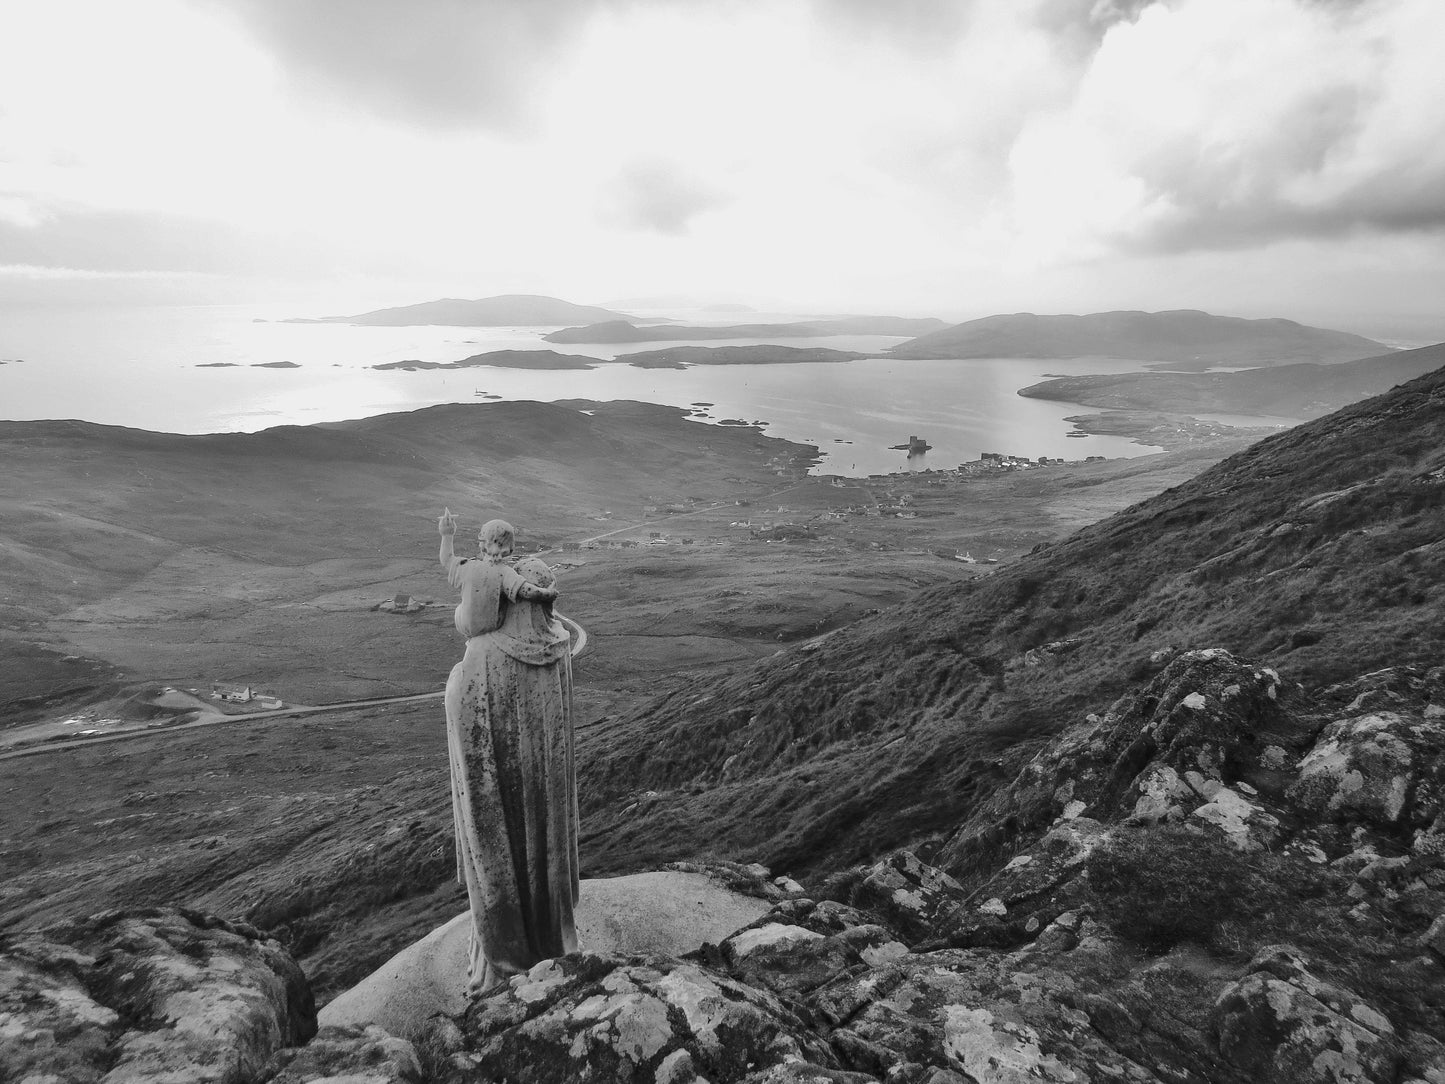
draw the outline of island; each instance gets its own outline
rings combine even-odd
[[[302,367],[298,364],[290,361],[275,361],[277,362],[254,363],[249,367],[257,368],[280,369],[296,369]]]
[[[370,367],[376,370],[450,370],[489,366],[494,367],[541,370],[589,370],[595,368],[599,359],[578,355],[569,355],[547,350],[501,350],[483,353],[452,362],[435,362],[410,359],[378,364]]]
[[[1307,362],[1330,363],[1351,361],[1388,353],[1388,346],[1356,335],[1299,324],[1286,319],[1246,319],[1215,315],[1197,310],[1177,310],[1160,312],[1120,311],[1078,315],[1041,315],[1022,313],[984,317],[923,335],[890,350],[891,357],[923,359],[1107,357],[1150,362],[1172,369],[1200,370],[1218,366],[1258,366]]]
[[[914,318],[883,316],[846,316],[797,322],[702,326],[683,326],[677,325],[641,326],[624,319],[609,320],[578,327],[570,327],[542,336],[546,341],[562,343],[617,343],[719,339],[797,337],[817,337],[839,335],[922,335],[947,326],[943,321],[933,318]]]
[[[764,344],[760,345],[724,347],[686,346],[640,352],[623,356],[633,367],[684,369],[692,365],[724,365],[846,362],[870,357],[864,353],[823,348],[798,348]]]
[[[553,326],[624,319],[624,314],[600,307],[580,305],[544,295],[510,294],[472,300],[449,298],[404,306],[381,309],[355,315],[287,319],[285,323],[336,323],[375,326]]]

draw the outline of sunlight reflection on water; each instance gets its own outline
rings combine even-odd
[[[16,310],[0,319],[0,357],[26,359],[0,368],[0,416],[11,419],[72,418],[172,432],[252,431],[275,425],[336,421],[448,402],[483,403],[481,392],[511,400],[632,399],[684,407],[705,400],[709,419],[766,420],[769,435],[817,443],[825,456],[820,471],[855,475],[909,470],[907,453],[890,449],[916,433],[934,445],[922,464],[950,468],[985,451],[1079,459],[1087,455],[1136,456],[1155,450],[1118,437],[1066,438],[1065,416],[1082,412],[1079,406],[1021,398],[1016,390],[1052,374],[1141,371],[1143,364],[1105,359],[1041,360],[894,361],[883,356],[845,363],[692,367],[684,370],[638,368],[607,360],[590,370],[467,369],[418,371],[376,370],[374,365],[406,359],[446,362],[497,349],[550,349],[604,359],[669,343],[550,345],[539,338],[548,328],[388,328],[253,322],[250,308]],[[903,338],[883,336],[834,336],[778,341],[791,346],[819,346],[879,354]],[[277,361],[293,361],[299,368],[256,368]],[[727,340],[729,346],[762,340]]]

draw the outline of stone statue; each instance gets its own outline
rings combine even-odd
[[[466,639],[465,657],[451,670],[445,696],[459,879],[467,886],[472,920],[467,992],[481,996],[540,961],[577,950],[573,913],[578,895],[577,816],[569,633],[552,609],[558,595],[552,571],[538,558],[512,562],[513,528],[497,519],[481,527],[479,558],[458,558],[452,550],[457,519],[447,510],[439,521],[441,563],[462,598],[455,612],[455,626]]]

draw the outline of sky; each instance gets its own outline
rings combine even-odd
[[[542,292],[580,302],[741,303],[790,311],[883,312],[965,318],[1000,311],[1072,312],[1190,307],[1247,316],[1279,315],[1379,335],[1445,337],[1445,2],[1437,0],[137,0],[0,0],[0,302],[267,303],[349,312],[440,297]]]

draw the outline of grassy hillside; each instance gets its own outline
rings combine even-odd
[[[727,677],[672,690],[616,726],[605,758],[584,766],[586,850],[599,865],[623,870],[709,850],[796,870],[838,868],[884,849],[943,833],[960,821],[1048,737],[1089,711],[1101,711],[1131,683],[1156,671],[1171,649],[1217,645],[1270,661],[1291,678],[1319,683],[1393,664],[1439,664],[1445,638],[1445,369],[1252,446],[1188,482],[1111,517],[982,580],[925,591],[908,604]]]
[[[1445,363],[1445,343],[1332,365],[1306,363],[1225,373],[1197,374],[1171,373],[1140,373],[1072,376],[1050,379],[1020,390],[1020,396],[1068,402],[1104,409],[1165,411],[1180,413],[1229,413],[1314,418],[1429,372]]]
[[[755,432],[691,423],[682,410],[634,403],[582,404],[498,403],[448,406],[323,426],[281,427],[259,433],[180,436],[72,421],[0,423],[0,543],[0,723],[10,723],[34,697],[42,704],[97,687],[108,668],[95,663],[65,662],[66,654],[104,660],[137,677],[164,680],[266,682],[288,698],[304,702],[425,689],[444,679],[455,640],[446,606],[410,622],[375,619],[368,608],[397,591],[450,597],[435,565],[435,517],[446,504],[462,515],[465,531],[498,514],[514,519],[524,546],[610,529],[604,511],[636,517],[644,504],[665,500],[731,501],[738,491],[777,487],[777,468],[806,449]]]
[[[893,356],[911,358],[965,358],[998,357],[1054,358],[1098,356],[1161,362],[1190,367],[1286,364],[1293,362],[1341,362],[1384,353],[1384,345],[1352,334],[1306,326],[1284,319],[1249,320],[1215,315],[1194,310],[1176,310],[1163,312],[1121,311],[1080,315],[1040,315],[1025,313],[990,316],[927,334],[894,348]]]

